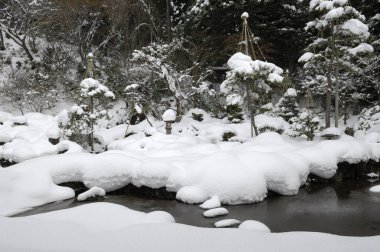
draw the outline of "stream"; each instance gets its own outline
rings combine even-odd
[[[240,220],[256,220],[264,223],[274,232],[303,231],[312,231],[329,233],[348,236],[367,236],[380,235],[380,194],[369,192],[370,187],[380,184],[379,180],[370,182],[366,180],[349,181],[321,184],[313,184],[305,188],[301,188],[298,194],[294,196],[282,196],[272,193],[267,199],[260,203],[247,205],[223,206],[228,209],[229,215],[213,218],[206,218],[201,214],[205,211],[196,205],[185,204],[174,200],[154,199],[135,196],[123,193],[110,193],[103,199],[80,202],[74,199],[54,203],[34,208],[17,216],[25,216],[74,207],[84,204],[96,202],[108,202],[123,205],[131,209],[146,212],[161,210],[168,212],[174,216],[176,222],[201,227],[213,227],[213,223],[220,220],[232,218]]]

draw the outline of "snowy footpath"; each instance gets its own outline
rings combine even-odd
[[[147,252],[158,251],[174,252],[181,251],[209,251],[227,252],[234,251],[238,252],[257,251],[275,252],[279,251],[352,252],[362,251],[371,252],[379,251],[380,236],[366,237],[345,237],[321,233],[303,232],[271,233],[261,228],[254,229],[262,223],[254,222],[245,222],[251,225],[241,225],[238,229],[234,228],[223,229],[201,228],[174,223],[173,217],[169,213],[159,211],[146,214],[131,210],[123,206],[106,203],[93,203],[74,208],[31,216],[14,218],[0,217],[0,250],[9,252],[24,251],[32,252],[79,251],[83,252],[110,251],[116,252],[121,251]]]

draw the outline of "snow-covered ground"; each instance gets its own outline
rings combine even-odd
[[[249,123],[229,124],[222,120],[210,118],[206,113],[202,122],[195,121],[189,115],[184,117],[182,121],[173,125],[174,135],[164,135],[164,128],[159,126],[161,122],[155,122],[152,128],[146,121],[128,129],[137,133],[124,139],[125,130],[124,125],[98,132],[98,137],[108,144],[108,151],[100,154],[83,153],[81,148],[72,148],[74,153],[47,156],[56,152],[41,152],[36,156],[47,155],[38,158],[28,159],[35,156],[29,154],[31,150],[35,151],[32,143],[27,151],[23,151],[18,160],[24,162],[0,170],[0,215],[11,215],[31,207],[74,197],[74,192],[71,188],[57,186],[57,184],[76,181],[82,182],[89,188],[98,187],[108,192],[121,188],[129,184],[154,188],[166,187],[168,191],[176,192],[177,199],[187,203],[202,203],[213,197],[224,204],[239,204],[259,202],[265,199],[268,189],[283,195],[295,195],[311,173],[324,178],[334,177],[339,162],[355,163],[370,160],[379,160],[380,153],[379,133],[359,134],[354,137],[342,134],[338,140],[318,140],[311,142],[291,138],[272,132],[263,133],[254,138],[249,138]],[[46,142],[51,127],[46,121],[59,119],[52,118],[39,124],[30,119],[37,115],[26,115],[27,126],[6,126],[10,119],[0,127],[8,133],[17,128],[24,127],[28,130],[36,125],[42,137],[36,137]],[[221,142],[223,132],[233,131],[241,141]],[[1,147],[0,155],[4,156],[9,145],[13,144],[18,139],[10,135],[13,140]],[[19,147],[24,145],[14,145],[12,160],[16,160],[15,152],[20,151]],[[27,131],[25,141],[29,141],[33,135]]]
[[[174,223],[173,217],[165,212],[152,212],[147,214],[131,210],[122,206],[106,203],[93,203],[70,209],[26,217],[11,218],[7,217],[0,217],[0,251],[14,252],[19,251],[37,252],[76,251],[86,252],[107,251],[131,251],[138,252],[165,251],[169,252],[186,251],[216,251],[220,252],[241,251],[309,251],[324,252],[331,251],[354,252],[359,251],[376,252],[380,243],[380,236],[366,237],[347,237],[311,232],[270,233],[264,224],[254,221],[243,222],[240,229],[233,228],[223,229],[201,228]]]

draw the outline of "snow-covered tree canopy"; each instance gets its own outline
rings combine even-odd
[[[257,91],[258,90],[265,93],[269,93],[272,89],[271,85],[282,82],[283,78],[282,76],[283,70],[275,65],[274,64],[258,60],[252,60],[251,57],[239,52],[233,55],[227,62],[228,65],[231,70],[227,74],[226,79],[221,85],[221,92],[227,96],[227,103],[232,105],[233,104],[241,103],[243,97],[242,90],[244,87],[244,82],[253,82],[253,90]],[[229,98],[234,97],[234,100]]]
[[[197,53],[197,48],[192,48],[185,45],[187,41],[175,40],[169,44],[162,44],[154,43],[139,50],[134,51],[130,60],[133,64],[133,68],[130,70],[133,81],[139,87],[134,89],[139,95],[142,100],[147,100],[156,102],[151,106],[154,111],[164,98],[165,99],[173,96],[176,101],[176,105],[177,113],[181,113],[181,102],[195,102],[195,95],[200,94],[214,94],[205,78],[211,73],[204,68],[202,60],[202,55]],[[155,112],[156,115],[161,113]]]

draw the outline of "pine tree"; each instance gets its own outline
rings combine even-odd
[[[332,93],[335,85],[335,126],[338,127],[339,111],[339,91],[342,84],[342,73],[352,70],[355,61],[354,57],[360,55],[356,52],[364,53],[373,51],[373,47],[368,44],[364,43],[369,37],[368,26],[363,23],[365,17],[359,13],[356,9],[350,6],[348,0],[330,0],[326,1],[320,0],[312,0],[310,3],[310,10],[317,14],[317,18],[307,24],[306,29],[310,30],[314,30],[318,32],[318,37],[306,48],[306,52],[298,61],[305,63],[304,67],[307,77],[307,84],[319,84],[319,88],[324,88],[326,96],[326,112],[325,121],[326,127],[330,127],[330,115]]]
[[[80,95],[79,104],[72,107],[68,113],[69,121],[65,128],[65,132],[68,137],[72,139],[79,138],[84,135],[88,140],[88,144],[92,151],[94,151],[94,125],[96,121],[102,118],[108,117],[107,108],[108,101],[114,99],[114,94],[105,86],[101,84],[97,80],[90,78],[85,78],[80,84]]]
[[[289,88],[287,91],[279,101],[276,105],[276,109],[275,110],[277,115],[283,118],[288,122],[290,122],[290,119],[298,115],[299,111],[299,107],[297,101],[297,92],[294,88]]]
[[[315,133],[318,129],[320,121],[320,119],[311,111],[306,111],[306,110],[302,112],[296,117],[292,117],[292,123],[287,134],[292,137],[295,137],[304,135],[306,136],[308,141],[312,141],[314,139]]]
[[[242,111],[249,115],[252,119],[258,110],[262,105],[267,103],[271,94],[273,84],[281,83],[284,78],[280,75],[284,72],[282,69],[271,63],[265,62],[258,60],[252,60],[250,56],[245,55],[242,53],[235,53],[228,61],[228,65],[231,70],[227,72],[226,79],[221,85],[221,91],[226,97],[226,106],[232,106],[240,105]],[[250,93],[251,101],[249,100],[247,94]],[[257,129],[255,129],[255,133],[257,134]]]

